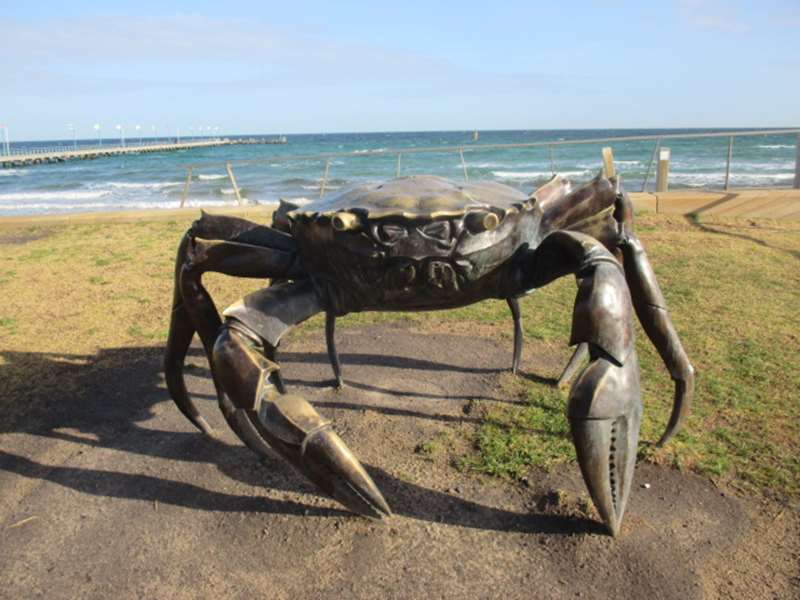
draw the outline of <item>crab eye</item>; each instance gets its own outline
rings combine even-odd
[[[450,225],[449,221],[437,221],[424,226],[425,227],[420,228],[420,232],[427,237],[437,240],[437,241],[448,242],[451,236],[450,229]]]
[[[400,239],[407,236],[407,232],[405,228],[399,225],[389,224],[383,224],[378,227],[378,234],[381,241],[385,243],[394,243]]]

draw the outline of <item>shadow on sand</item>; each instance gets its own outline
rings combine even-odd
[[[0,433],[22,433],[135,455],[188,463],[213,464],[222,474],[251,486],[314,494],[316,489],[279,457],[259,461],[246,448],[207,438],[194,431],[167,431],[148,427],[161,410],[178,410],[170,405],[157,406],[169,401],[161,370],[162,349],[151,347],[105,349],[95,356],[0,352],[0,381],[9,382],[4,391],[5,400],[14,403],[13,414],[0,423]],[[350,513],[291,501],[213,491],[202,486],[202,482],[186,483],[153,475],[45,464],[14,452],[12,437],[0,452],[0,469],[22,477],[47,481],[91,495],[156,502],[206,511],[269,513],[339,517]],[[381,468],[365,465],[397,514],[421,520],[488,530],[569,534],[603,531],[598,524],[588,519],[516,512],[495,508],[402,481]],[[386,361],[388,368],[439,371],[460,367],[411,359],[345,354],[350,363]],[[327,362],[322,354],[282,353],[284,362]],[[426,415],[379,406],[385,413],[415,418]],[[201,411],[217,410],[208,397],[200,396]],[[340,402],[335,408],[361,410],[362,405]]]

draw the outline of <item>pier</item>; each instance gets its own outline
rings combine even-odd
[[[0,166],[5,168],[25,166],[46,163],[55,163],[73,160],[88,160],[97,158],[122,155],[173,151],[230,145],[240,143],[238,140],[224,139],[196,140],[195,141],[136,144],[113,146],[99,146],[88,148],[68,148],[34,150],[27,152],[0,155]]]

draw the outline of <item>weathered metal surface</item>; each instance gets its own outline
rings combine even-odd
[[[341,371],[334,341],[335,316],[365,310],[425,310],[451,308],[490,298],[507,299],[515,321],[514,370],[518,367],[522,335],[517,297],[565,275],[574,275],[579,283],[570,342],[580,346],[561,379],[570,379],[587,353],[589,360],[571,387],[567,411],[580,467],[593,500],[610,533],[617,535],[631,487],[641,415],[641,402],[632,317],[635,311],[675,381],[674,409],[661,444],[678,430],[692,400],[694,373],[672,325],[650,264],[633,230],[632,206],[616,180],[600,176],[575,191],[558,175],[530,196],[497,183],[455,184],[439,177],[408,177],[357,187],[301,208],[282,202],[269,228],[239,219],[205,216],[192,227],[180,245],[176,269],[176,288],[165,366],[169,390],[182,412],[204,433],[214,434],[187,394],[182,375],[183,360],[194,332],[198,333],[208,354],[223,415],[242,441],[260,455],[275,449],[322,489],[359,514],[377,517],[389,514],[389,508],[374,483],[327,422],[301,397],[285,395],[275,354],[282,335],[294,325],[319,312],[326,311],[326,339],[337,382],[341,385]],[[250,294],[220,317],[200,278],[207,270],[279,282]]]

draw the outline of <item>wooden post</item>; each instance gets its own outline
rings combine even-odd
[[[729,190],[730,186],[731,164],[733,152],[734,138],[732,135],[729,139],[726,169],[724,188],[727,192]]]
[[[556,169],[554,157],[554,148],[552,144],[548,145],[549,150],[549,154],[551,166],[551,174],[554,175],[556,174]]]
[[[323,179],[320,190],[320,198],[322,198],[325,192],[331,162],[329,158],[325,164]]]
[[[616,173],[614,163],[613,152],[611,147],[603,147],[602,150],[603,165],[603,169],[604,173],[607,178],[612,178],[616,177]]]
[[[397,157],[396,176],[396,177],[400,177],[401,169],[401,160],[402,154],[398,153]]]
[[[192,178],[192,171],[193,171],[192,167],[188,167],[187,171],[187,175],[182,196],[180,206],[182,208],[184,207],[188,199],[188,193]]]
[[[794,189],[800,189],[800,133],[798,133],[796,141],[796,159],[795,166]]]
[[[465,180],[467,182],[469,181],[467,169],[464,158],[463,152],[463,148],[459,148],[459,150],[460,158]]]
[[[234,175],[232,169],[230,162],[226,163],[226,169],[230,179],[237,202],[240,206],[242,203],[242,201],[239,188]]]
[[[649,162],[643,183],[642,187],[641,192],[645,192],[649,178],[651,169],[659,150],[661,142],[661,138],[659,137],[654,145],[654,149]]]
[[[659,158],[657,170],[656,192],[664,192],[668,191],[669,162],[670,160],[671,152],[669,148],[661,148],[659,152]]]

